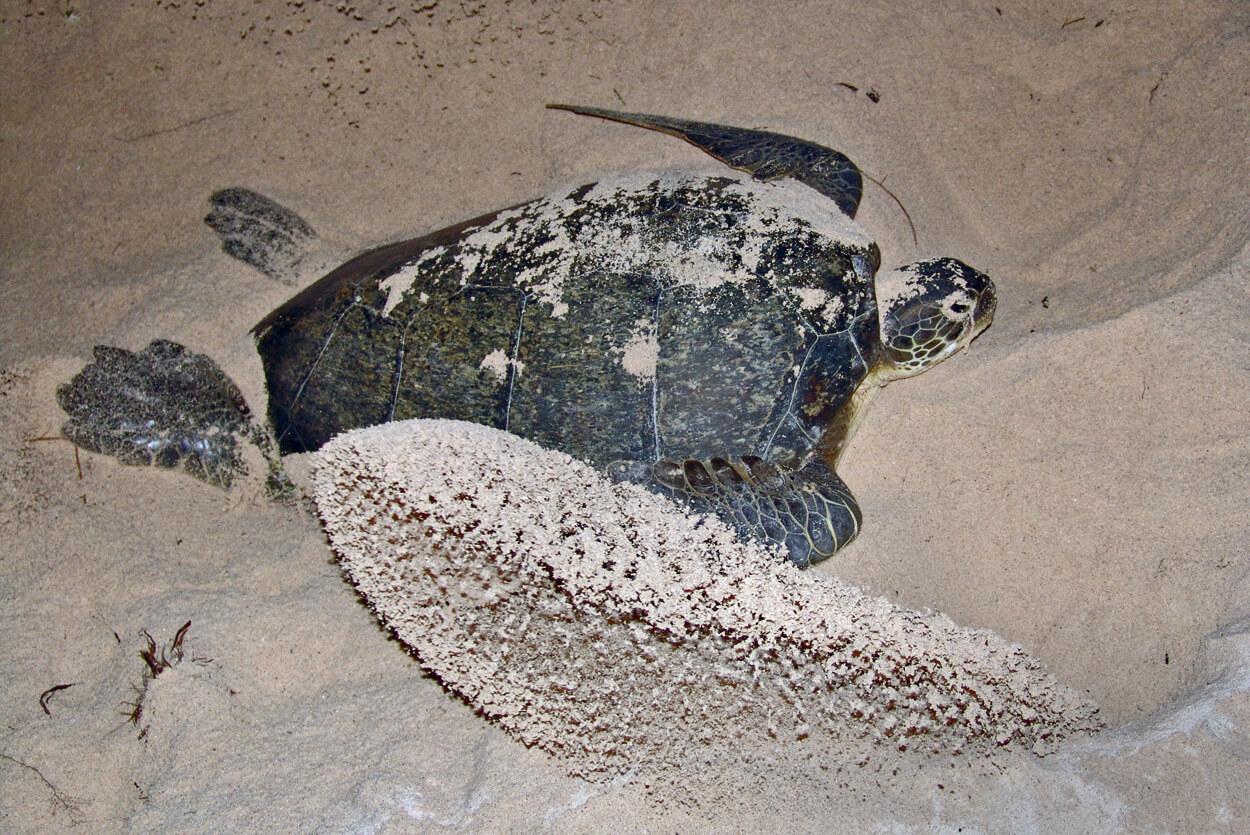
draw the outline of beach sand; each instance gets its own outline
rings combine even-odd
[[[0,827],[8,831],[485,831],[710,830],[1245,831],[1250,733],[1250,300],[1250,10],[1234,1],[1114,9],[1093,4],[761,4],[162,2],[133,4],[0,2],[0,481],[0,618]],[[840,468],[866,515],[861,539],[818,570],[909,609],[941,611],[963,627],[990,629],[1034,655],[1056,679],[1097,703],[1108,729],[1042,757],[1012,749],[987,756],[826,762],[810,784],[772,789],[764,760],[725,781],[758,791],[671,797],[638,775],[595,784],[569,775],[559,759],[519,743],[451,695],[382,629],[342,573],[311,510],[272,503],[256,488],[224,492],[176,472],[124,466],[61,441],[55,393],[103,343],[135,350],[166,337],[213,357],[263,412],[263,376],[247,330],[297,289],[364,247],[406,238],[609,172],[684,167],[715,170],[715,162],[674,139],[542,109],[554,100],[777,129],[837,147],[899,197],[917,230],[882,189],[869,185],[858,220],[880,243],[886,268],[935,254],[956,256],[993,276],[1001,296],[994,326],[963,355],[878,397]],[[292,284],[271,280],[226,257],[203,220],[212,191],[234,184],[256,189],[297,210],[321,235],[317,258]],[[145,680],[144,630],[165,649],[188,620],[179,663]],[[305,483],[308,461],[287,463]]]

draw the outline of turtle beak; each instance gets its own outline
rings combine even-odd
[[[986,276],[986,285],[979,294],[973,313],[974,328],[973,339],[980,335],[992,322],[997,303],[997,296],[994,286]]]

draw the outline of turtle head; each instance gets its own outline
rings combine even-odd
[[[908,377],[920,373],[963,349],[991,323],[996,305],[996,295],[993,283],[988,276],[955,259],[941,258],[921,261],[878,275],[875,284],[881,341],[884,351],[884,371],[889,379]]]

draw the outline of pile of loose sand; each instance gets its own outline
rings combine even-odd
[[[611,484],[590,466],[501,431],[463,422],[414,420],[341,434],[316,455],[315,493],[321,518],[348,575],[383,622],[450,688],[525,742],[558,754],[579,774],[690,773],[697,765],[719,775],[773,747],[833,762],[866,761],[865,742],[930,753],[973,753],[1013,743],[1050,752],[1065,735],[1097,727],[1092,705],[1042,671],[1036,660],[988,631],[961,629],[943,615],[907,611],[822,574],[801,571],[762,547],[740,541],[715,517],[689,517],[670,501],[633,485]]]

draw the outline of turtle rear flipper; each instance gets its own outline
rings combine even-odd
[[[212,210],[204,220],[221,238],[223,251],[272,278],[283,280],[293,277],[317,236],[312,227],[297,214],[265,196],[245,188],[233,187],[215,192],[211,197]]]
[[[751,455],[734,458],[687,459],[683,461],[662,460],[649,467],[654,482],[695,510],[714,513],[745,537],[785,548],[791,561],[801,568],[826,559],[856,538],[863,518],[849,489],[818,455],[799,471],[790,471]]]
[[[856,165],[842,153],[816,143],[777,133],[652,115],[561,104],[548,104],[547,108],[562,110],[646,128],[680,137],[731,167],[749,172],[757,179],[766,180],[790,177],[831,198],[848,217],[854,219],[862,194],[862,176]]]
[[[110,346],[96,346],[93,359],[71,381],[57,388],[57,401],[69,417],[62,429],[67,438],[86,450],[110,455],[127,464],[178,467],[211,484],[227,488],[245,472],[243,445],[254,443],[272,464],[276,463],[263,430],[255,424],[242,394],[230,378],[210,358],[169,340],[155,340],[138,353]],[[280,492],[281,469],[271,469],[270,491]]]

